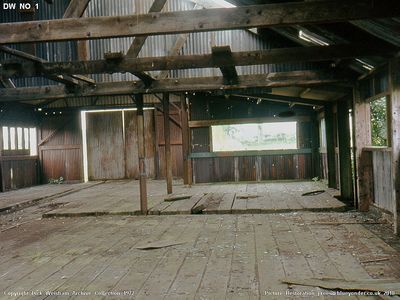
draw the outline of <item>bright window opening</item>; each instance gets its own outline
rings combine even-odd
[[[382,98],[375,100],[370,103],[371,128],[371,141],[373,146],[388,146],[387,119],[387,101],[386,97],[382,97]]]
[[[19,156],[19,154],[35,156],[37,155],[37,139],[36,128],[12,127],[4,126],[2,127],[3,139],[3,150],[7,151],[12,150],[19,150],[14,154]],[[19,151],[22,150],[22,152]]]
[[[16,131],[14,127],[11,127],[10,130],[10,148],[11,150],[15,150],[16,148]]]
[[[18,150],[22,150],[23,148],[23,131],[21,127],[18,127],[17,130],[17,138],[18,146]]]
[[[212,151],[216,152],[221,151],[241,151],[295,149],[297,149],[297,122],[277,122],[275,123],[245,124],[231,125],[220,125],[211,127],[212,133]]]
[[[29,128],[30,142],[30,155],[33,156],[34,156],[38,155],[37,148],[37,133],[36,128]]]
[[[29,130],[28,128],[24,128],[24,149],[26,149],[26,150],[30,148],[29,146],[30,144],[29,134]]]
[[[3,135],[3,149],[5,150],[9,150],[9,132],[8,127],[2,127]]]

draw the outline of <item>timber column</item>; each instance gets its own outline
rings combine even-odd
[[[146,215],[148,210],[147,199],[146,173],[145,160],[145,146],[144,123],[144,115],[143,108],[144,104],[143,99],[143,94],[135,95],[136,104],[137,108],[137,130],[138,146],[139,168],[140,193],[140,206],[142,214]]]
[[[191,159],[190,158],[190,134],[188,122],[188,106],[186,101],[186,97],[183,93],[181,96],[181,117],[182,141],[183,163],[183,167],[184,175],[183,177],[185,185],[192,185]]]
[[[393,208],[394,230],[394,234],[399,234],[400,228],[400,222],[399,218],[400,214],[400,68],[400,58],[394,58],[389,65],[389,83],[391,96],[390,99],[390,112],[389,116],[390,122],[390,139],[392,151],[392,166],[391,170],[392,176],[392,200]]]
[[[352,205],[354,204],[353,183],[352,172],[351,149],[350,122],[349,113],[349,109],[351,100],[352,99],[348,96],[341,100],[343,101],[338,102],[337,111],[338,126],[339,154],[340,183],[340,188],[342,200]]]
[[[167,185],[167,192],[168,194],[172,194],[172,165],[171,146],[170,137],[169,104],[169,94],[164,92],[163,96],[163,100],[164,126],[164,130],[165,152],[165,170]]]
[[[335,138],[334,128],[333,105],[327,104],[324,111],[325,113],[326,138],[327,148],[328,175],[328,186],[331,188],[337,188],[336,175],[335,151],[335,142],[334,138]]]

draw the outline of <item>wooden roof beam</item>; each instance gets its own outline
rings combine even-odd
[[[198,68],[223,67],[284,63],[321,61],[352,58],[356,57],[381,56],[390,56],[395,54],[385,49],[358,45],[334,45],[330,46],[318,46],[274,49],[257,51],[233,52],[229,53],[229,59],[221,58],[216,59],[215,54],[189,55],[182,56],[178,55],[167,57],[151,57],[115,60],[104,60],[51,63],[43,63],[39,65],[34,64],[24,64],[20,65],[13,63],[9,64],[5,63],[0,69],[0,75],[9,77],[14,76],[28,77],[33,76],[40,76],[46,74],[90,74],[124,72],[136,72]]]
[[[45,60],[40,58],[22,51],[21,51],[4,46],[0,46],[0,51],[4,52],[17,57],[33,62],[35,66],[39,66],[48,61]],[[79,85],[79,80],[78,82],[77,78],[72,78],[72,77],[68,75],[50,74],[43,74],[38,76],[44,76],[51,80],[65,84],[69,86],[74,86]]]
[[[238,83],[234,85],[225,85],[223,77],[206,77],[158,80],[153,82],[150,87],[144,87],[142,83],[137,81],[133,82],[119,82],[97,83],[96,86],[84,86],[72,91],[62,86],[53,86],[33,87],[9,89],[0,89],[0,101],[23,101],[53,99],[80,97],[99,96],[127,95],[136,94],[151,94],[169,92],[204,91],[211,91],[216,90],[221,91],[233,89],[234,90],[244,90],[259,87],[267,88],[269,87],[300,86],[323,84],[327,84],[341,82],[345,83],[352,80],[343,76],[339,76],[331,72],[317,71],[294,71],[290,72],[273,73],[258,75],[244,75],[238,76]]]
[[[299,24],[322,23],[367,19],[393,17],[400,15],[400,2],[387,0],[377,0],[331,1],[301,2],[270,4],[228,8],[223,8],[146,14],[142,15],[114,16],[67,19],[6,23],[0,24],[0,44],[90,39],[133,36],[143,36],[219,30],[242,29],[258,27],[268,27]]]
[[[297,104],[309,106],[323,106],[327,104],[327,103],[328,102],[319,100],[303,98],[298,97],[286,96],[271,94],[254,95],[240,94],[234,94],[230,96],[232,96],[244,98],[249,99],[259,99],[263,101],[268,101],[282,103],[293,104]]]
[[[46,77],[54,81],[62,83],[70,86],[79,85],[79,81],[82,81],[86,83],[92,84],[96,83],[91,79],[83,76],[77,75],[70,75],[72,76],[65,75],[53,74],[49,75],[45,74],[45,78]],[[62,18],[81,18],[90,0],[71,0]],[[37,64],[42,64],[48,62],[45,60],[30,54],[14,49],[4,46],[0,46],[0,50],[11,55],[33,62]]]

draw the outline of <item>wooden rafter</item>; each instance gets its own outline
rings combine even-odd
[[[0,46],[0,51],[2,51],[11,55],[27,60],[31,62],[36,66],[40,66],[42,64],[48,62],[45,60],[40,58],[22,51],[21,51],[4,46]],[[79,81],[75,79],[68,75],[50,74],[42,74],[46,77],[54,81],[62,83],[68,85],[79,85]]]
[[[147,38],[147,36],[137,36],[139,37],[135,37],[130,47],[127,52],[126,57],[129,58],[136,58],[139,54],[144,45]],[[154,80],[154,78],[148,74],[142,71],[138,71],[140,72],[132,72],[132,74],[142,80],[145,85],[145,86],[149,86]],[[160,12],[163,8],[165,6],[166,0],[154,0],[153,4],[152,5],[149,10],[149,13],[158,12]]]
[[[7,88],[15,88],[15,85],[10,78],[7,78],[0,76],[0,83],[2,87]]]
[[[127,72],[134,70],[137,72],[197,68],[224,67],[251,65],[303,62],[323,61],[359,57],[364,57],[378,55],[392,55],[390,51],[381,48],[369,47],[354,44],[352,45],[343,45],[321,46],[286,48],[255,51],[236,52],[232,52],[230,59],[215,59],[214,54],[190,55],[178,55],[166,57],[151,57],[127,59],[122,59],[117,61],[101,60],[73,62],[42,63],[39,66],[33,63],[25,63],[20,65],[13,62],[10,64],[5,63],[0,69],[0,75],[9,77],[14,76],[38,76],[46,74],[91,74],[104,73]]]
[[[280,26],[285,25],[336,22],[365,19],[392,17],[400,15],[400,3],[387,0],[358,0],[354,1],[323,1],[301,2],[247,6],[241,7],[198,10],[176,12],[154,13],[141,15],[94,17],[78,19],[66,19],[8,23],[0,24],[0,44],[34,42],[89,39],[134,36],[141,36],[222,30]]]
[[[81,18],[83,15],[90,1],[91,0],[71,0],[63,16],[64,20],[66,18]]]
[[[31,87],[11,89],[0,89],[0,101],[23,101],[36,100],[55,99],[77,97],[104,96],[140,94],[145,93],[151,94],[169,92],[202,91],[209,91],[216,90],[221,91],[233,89],[234,90],[242,90],[259,87],[281,87],[297,85],[301,86],[336,83],[340,82],[347,83],[352,80],[342,75],[337,75],[332,72],[318,71],[295,71],[289,72],[272,73],[259,75],[244,75],[238,76],[238,83],[234,85],[225,85],[222,77],[215,77],[168,79],[154,81],[150,87],[144,87],[141,82],[117,82],[99,83],[94,86],[85,86],[81,87],[77,90],[71,91],[62,86],[53,86]]]
[[[127,52],[126,56],[132,58],[134,58],[138,56],[147,38],[147,36],[142,36],[140,37],[136,37],[133,41],[130,47]],[[163,8],[166,2],[166,0],[154,0],[153,4],[152,5],[149,10],[149,13],[158,12],[160,12]]]
[[[90,0],[71,0],[62,18],[80,18],[83,14]],[[68,85],[79,85],[79,80],[90,84],[94,84],[94,81],[91,79],[83,76],[77,75],[78,76],[73,75],[69,76],[67,75],[53,74],[49,75],[45,74],[46,77],[54,81],[62,83]],[[46,60],[40,58],[33,55],[4,46],[0,46],[0,50],[11,55],[30,61],[36,64],[36,65],[40,65],[47,62]]]

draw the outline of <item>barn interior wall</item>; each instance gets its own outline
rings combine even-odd
[[[390,114],[390,108],[391,98],[389,84],[389,73],[388,68],[384,67],[359,81],[355,91],[354,115],[356,132],[355,137],[356,149],[355,153],[357,170],[357,194],[358,204],[361,210],[368,210],[371,205],[383,211],[394,214],[394,206],[393,202],[396,201],[392,194],[393,188],[393,172],[392,168],[393,156],[393,145],[391,145],[390,137],[391,133],[390,126],[390,121],[392,118]],[[387,114],[389,146],[379,147],[372,146],[371,121],[370,103],[374,100],[387,96],[387,109],[389,113]]]
[[[46,114],[42,114],[39,131],[39,145],[39,154],[41,166],[42,183],[46,183],[51,179],[57,179],[61,177],[66,181],[82,181],[82,174],[83,170],[82,163],[82,142],[80,116],[78,112],[73,112],[67,113],[63,111],[61,115],[57,110],[56,114],[50,113]]]
[[[169,118],[170,126],[171,152],[172,160],[172,173],[173,177],[182,178],[183,176],[183,165],[182,142],[182,129],[176,124],[180,124],[180,115],[178,110],[171,106],[170,109],[170,120]],[[163,113],[159,111],[155,111],[156,132],[157,130],[156,137],[158,146],[156,155],[158,158],[158,169],[157,178],[165,178],[165,149]],[[177,122],[173,122],[172,119],[176,121]]]
[[[122,121],[122,111],[110,111],[91,113],[87,114],[88,169],[89,180],[118,179],[128,178],[133,179],[139,179],[137,139],[137,119],[135,110],[126,110]],[[42,112],[38,139],[44,141],[39,146],[40,165],[42,183],[46,183],[51,179],[57,179],[61,177],[67,182],[83,181],[83,154],[81,120],[79,111],[69,112],[65,110],[57,111],[53,115],[53,110],[48,112]],[[165,144],[164,140],[163,113],[158,111],[153,110],[145,110],[144,116],[145,128],[146,170],[148,178],[165,178]],[[170,115],[170,123],[173,177],[182,177],[183,173],[182,159],[182,147],[181,128],[174,123],[171,119],[180,121],[179,110],[171,109]]]
[[[39,183],[38,174],[38,156],[30,156],[29,150],[3,150],[3,136],[2,127],[4,126],[16,128],[35,128],[37,125],[37,116],[34,110],[30,106],[7,104],[2,106],[1,110],[0,133],[1,157],[0,155],[1,191],[5,191],[27,187],[35,185]]]
[[[190,121],[256,118],[278,117],[278,113],[292,111],[296,117],[310,117],[307,121],[298,121],[298,150],[309,149],[311,153],[279,154],[268,154],[256,155],[249,153],[232,154],[224,157],[205,157],[192,159],[194,182],[252,181],[267,180],[304,179],[310,179],[315,176],[314,162],[316,158],[313,149],[318,148],[319,142],[314,133],[317,115],[311,107],[305,107],[295,106],[291,109],[288,104],[265,102],[258,104],[254,101],[235,100],[234,98],[216,97],[205,95],[190,96]],[[191,128],[192,144],[192,153],[212,153],[210,126],[196,128]]]

